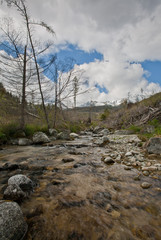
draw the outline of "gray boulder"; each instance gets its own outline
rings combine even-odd
[[[115,162],[112,158],[108,156],[108,158],[107,156],[104,160],[104,163],[109,164],[114,164]]]
[[[99,126],[96,126],[93,131],[93,133],[97,134],[100,133],[100,132],[103,128]]]
[[[45,133],[41,132],[36,132],[33,136],[33,142],[34,144],[38,144],[49,143],[50,141],[48,137]]]
[[[32,144],[32,141],[30,139],[24,138],[19,138],[18,143],[19,146],[27,146]]]
[[[149,154],[150,153],[157,154],[161,154],[161,137],[152,137],[154,138],[150,138],[149,142],[148,142],[146,147]]]
[[[70,133],[70,137],[73,141],[75,138],[79,138],[79,135],[75,133]]]
[[[10,142],[8,142],[12,145],[18,145],[18,139],[10,139]]]
[[[17,174],[19,175],[15,175],[10,178],[9,178],[8,182],[8,186],[4,192],[4,199],[12,200],[17,201],[22,200],[27,197],[29,196],[30,192],[34,191],[33,190],[33,185],[34,185],[32,181],[26,176],[21,174]]]
[[[110,133],[111,132],[107,129],[104,129],[100,131],[100,134],[105,135],[109,135]]]
[[[0,239],[3,240],[22,240],[24,237],[26,233],[28,228],[27,224],[24,219],[22,212],[18,204],[14,202],[0,202]]]
[[[110,142],[109,138],[105,136],[103,136],[103,137],[95,142],[99,147],[103,147],[108,143]]]
[[[67,130],[59,133],[58,132],[57,139],[66,140],[70,140],[70,131]]]
[[[4,192],[3,198],[7,200],[18,201],[23,199],[27,197],[25,192],[23,191],[22,190],[19,186],[15,185],[9,185]]]
[[[27,176],[20,174],[16,174],[18,175],[15,175],[9,178],[8,183],[8,185],[16,185],[25,190],[29,190],[29,191],[33,190],[33,183]]]
[[[58,132],[57,131],[56,129],[49,129],[49,132],[50,136],[57,137]]]

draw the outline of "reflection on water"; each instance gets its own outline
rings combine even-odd
[[[3,190],[7,183],[8,178],[13,175],[19,173],[27,174],[37,185],[33,194],[21,204],[24,215],[29,226],[29,230],[27,235],[26,240],[88,240],[120,240],[147,239],[161,240],[161,187],[159,174],[154,178],[141,175],[140,180],[136,178],[140,173],[134,168],[130,171],[126,171],[123,165],[115,163],[114,165],[107,165],[101,161],[102,154],[109,149],[105,148],[93,147],[89,145],[89,139],[83,139],[83,145],[81,148],[81,142],[77,143],[77,148],[75,149],[72,143],[54,147],[19,147],[8,149],[1,151],[0,159],[1,163],[10,162],[20,164],[20,169],[12,171],[2,171],[0,183],[1,193],[0,197],[3,197]],[[147,181],[153,185],[148,189],[141,188],[140,183]],[[72,158],[75,160],[64,163],[62,158]]]

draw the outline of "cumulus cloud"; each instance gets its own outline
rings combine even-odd
[[[126,97],[128,92],[132,92],[137,95],[142,87],[147,93],[159,91],[161,90],[160,84],[149,83],[146,78],[146,74],[142,66],[138,62],[146,60],[161,60],[161,8],[161,0],[107,0],[76,0],[48,0],[40,2],[39,0],[28,0],[27,3],[30,15],[34,18],[43,20],[53,27],[56,33],[55,44],[59,45],[68,42],[76,45],[80,48],[86,51],[90,51],[94,49],[103,54],[105,60],[101,62],[95,62],[81,65],[80,68],[85,70],[84,78],[88,79],[89,88],[94,89],[94,96],[97,96],[97,100],[101,102],[107,99],[111,100]],[[37,33],[40,39],[47,40],[49,36],[40,28]],[[5,6],[1,6],[0,13],[3,17],[8,11],[11,16],[11,8],[9,11]],[[83,98],[79,95],[79,101],[82,102],[93,97],[92,93]],[[107,88],[108,93],[100,92],[96,85]],[[15,21],[20,22],[20,16],[14,12]],[[87,88],[87,84],[81,87]]]
[[[149,73],[142,68],[141,64],[125,62],[120,63],[120,62],[113,61],[109,62],[98,61],[87,64],[84,64],[78,67],[84,71],[83,80],[89,84],[83,86],[92,90],[90,94],[86,96],[88,100],[95,100],[99,103],[119,100],[125,98],[130,94],[133,98],[141,93],[142,89],[144,89],[144,93],[146,93],[146,96],[161,91],[160,85],[155,83],[149,83],[144,76]],[[103,91],[101,94],[98,90],[98,84],[102,89],[106,89],[108,91]]]

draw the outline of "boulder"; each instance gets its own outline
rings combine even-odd
[[[32,141],[30,139],[24,138],[19,138],[18,143],[19,146],[27,146],[32,144]]]
[[[67,130],[59,133],[58,132],[57,139],[66,140],[70,140],[70,131]]]
[[[8,185],[15,185],[19,186],[22,190],[28,191],[32,191],[33,189],[33,185],[34,185],[32,181],[27,176],[20,174],[16,174],[18,175],[15,175],[9,178],[8,183]]]
[[[93,131],[93,133],[97,134],[101,132],[100,131],[102,130],[102,127],[98,126],[96,126]]]
[[[161,137],[153,137],[152,139],[151,137],[147,144],[146,148],[148,152],[148,153],[157,154],[161,154]]]
[[[12,145],[18,145],[18,139],[10,139],[9,143]]]
[[[70,137],[73,141],[75,138],[79,138],[79,135],[75,133],[70,133]]]
[[[49,129],[49,132],[50,136],[57,137],[58,132],[57,131],[56,129]]]
[[[103,136],[101,140],[100,139],[99,147],[103,147],[108,143],[110,142],[108,137],[104,136]]]
[[[110,133],[111,132],[107,129],[104,129],[100,131],[100,134],[105,135],[109,135]]]
[[[108,156],[108,158],[107,156],[104,160],[104,163],[109,164],[114,164],[115,162],[112,158]]]
[[[7,200],[18,201],[23,199],[27,197],[26,193],[23,191],[22,190],[19,186],[15,185],[9,185],[4,192],[3,198]]]
[[[12,200],[16,201],[20,201],[29,196],[30,192],[34,191],[33,190],[33,185],[34,185],[32,181],[26,176],[21,174],[17,174],[19,175],[15,175],[10,178],[9,178],[8,182],[8,186],[4,192],[4,199]]]
[[[14,202],[7,202],[3,201],[5,202],[0,202],[0,239],[3,240],[22,240],[24,237],[26,233],[28,228],[27,224],[24,219],[22,212],[18,204]]]
[[[50,141],[48,137],[45,133],[41,132],[36,132],[33,136],[33,142],[34,144],[38,144],[49,143]]]

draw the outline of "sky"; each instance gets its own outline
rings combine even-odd
[[[148,95],[161,91],[161,4],[161,0],[80,0],[47,0],[43,1],[37,0],[27,0],[26,2],[30,16],[35,19],[45,21],[48,25],[52,26],[55,32],[54,43],[58,58],[62,59],[68,57],[75,59],[75,69],[80,69],[83,73],[81,81],[83,84],[79,87],[86,94],[80,94],[77,101],[78,105],[82,105],[89,101],[97,101],[98,104],[115,101],[126,98],[129,94],[134,97],[142,93]],[[8,10],[3,4],[0,8],[0,17],[13,16],[17,25],[20,21],[21,16],[12,10]],[[41,28],[37,33],[37,38],[45,41],[49,37]]]

